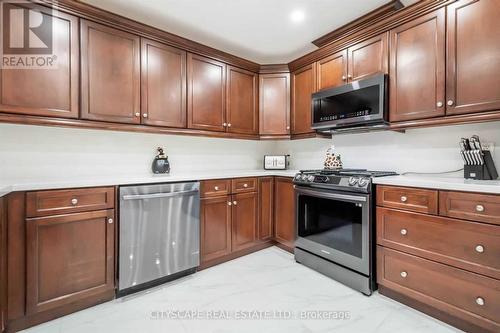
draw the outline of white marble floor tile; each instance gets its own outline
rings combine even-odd
[[[417,333],[423,332],[444,333],[460,332],[459,330],[376,293],[368,297],[310,269],[295,262],[292,255],[278,248],[272,247],[205,270],[142,293],[102,304],[29,329],[24,333],[107,333],[111,332],[130,333],[141,332],[156,333],[224,333],[228,332],[249,333],[271,332],[304,333],[334,332],[339,333],[390,333],[394,332]],[[179,319],[158,318],[157,312],[178,311],[197,311],[206,316],[210,313],[218,318],[225,314],[230,318],[223,319],[208,319],[204,318],[190,319],[184,317]],[[348,319],[317,319],[293,317],[301,311],[324,311],[330,313],[336,311],[350,314]],[[256,319],[257,311],[279,311],[281,319]],[[236,319],[230,315],[244,315],[237,311],[246,311],[253,319]]]

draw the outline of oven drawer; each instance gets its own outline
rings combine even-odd
[[[474,193],[469,193],[446,191],[440,191],[440,204],[439,211],[440,215],[476,221],[500,225],[500,196],[496,195],[490,195]]]
[[[377,251],[377,273],[378,283],[388,288],[449,313],[469,320],[483,327],[487,327],[493,331],[500,331],[500,326],[498,312],[500,308],[500,281],[453,267],[378,246]]]
[[[412,211],[437,215],[438,213],[438,191],[432,190],[414,188],[410,188],[391,186],[382,186],[378,185],[376,193],[377,197],[377,205],[392,208],[397,208]]]
[[[114,208],[114,202],[115,200],[113,187],[104,187],[102,188],[90,188],[80,189],[58,190],[54,190],[31,192],[27,192],[26,203],[26,211],[27,217],[37,217],[70,213],[109,209]]]
[[[206,180],[201,182],[200,189],[200,194],[201,198],[210,197],[214,197],[227,195],[231,193],[231,179],[218,179],[216,180]]]
[[[484,224],[422,214],[399,211],[377,207],[377,244],[389,247],[465,269],[500,279],[500,227]]]
[[[248,178],[237,178],[232,180],[232,193],[234,194],[238,193],[251,192],[255,192],[257,191],[257,187],[258,181],[256,177],[252,177]]]

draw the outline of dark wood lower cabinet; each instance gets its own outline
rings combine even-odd
[[[275,184],[274,218],[275,226],[275,240],[292,250],[296,237],[295,208],[295,197],[292,179],[283,177],[275,177]]]
[[[258,195],[254,192],[249,193],[236,194],[232,196],[233,201],[232,204],[232,252],[245,249],[255,245],[256,239],[258,217],[257,213],[258,205]]]
[[[27,288],[26,311],[28,315],[67,305],[75,301],[96,296],[114,289],[114,210],[104,210],[91,212],[27,219]]]
[[[207,198],[201,200],[201,260],[202,264],[227,255],[231,252],[231,209],[229,196],[221,196],[223,197]]]

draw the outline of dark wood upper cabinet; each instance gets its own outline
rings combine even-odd
[[[16,69],[4,68],[0,69],[0,83],[1,87],[0,98],[0,111],[13,113],[72,118],[79,118],[79,67],[78,18],[58,11],[53,11],[47,8],[30,4],[44,16],[51,17],[53,30],[52,55],[57,58],[53,63],[53,68],[27,69]],[[5,6],[18,7],[22,4],[10,4],[6,3]]]
[[[141,39],[141,99],[142,123],[149,125],[184,128],[187,126],[186,119],[187,110],[186,105],[186,52],[182,50],[146,39]]]
[[[259,112],[260,126],[260,135],[288,135],[290,131],[290,74],[286,73],[280,73],[278,74],[264,74],[260,75],[259,90],[260,88],[260,108]]]
[[[89,299],[114,290],[114,220],[114,210],[103,210],[90,212],[27,219],[26,235],[27,247],[26,260],[27,280],[26,309],[27,315],[66,306],[80,300]]]
[[[225,94],[226,64],[194,54],[188,53],[187,70],[188,68],[188,128],[225,132],[227,125],[225,117]]]
[[[201,199],[201,262],[205,263],[208,261],[222,257],[231,253],[231,215],[230,196],[222,196],[220,197]]]
[[[95,120],[124,123],[140,123],[140,40],[138,36],[100,24],[85,20],[81,20],[81,54],[82,77],[81,96],[82,118],[91,120]]]
[[[258,234],[258,239],[261,241],[265,241],[269,240],[273,238],[274,230],[273,226],[274,216],[273,218],[274,210],[274,177],[259,177],[259,211]]]
[[[312,93],[314,93],[316,89],[316,66],[313,64],[298,70],[291,75],[291,82],[292,86],[291,93],[291,114],[292,134],[305,134],[315,132],[311,128],[312,117],[311,98]]]
[[[317,89],[320,90],[337,86],[347,83],[348,60],[348,54],[347,50],[343,50],[321,60],[317,62]]]
[[[227,125],[227,132],[247,134],[258,134],[258,100],[257,81],[258,77],[255,73],[235,67],[227,66],[227,80],[226,89],[227,103],[226,107]]]
[[[389,33],[388,32],[372,38],[348,48],[348,81],[352,81],[359,80],[371,75],[382,73],[388,73],[388,63],[389,59],[388,52],[388,43]]]
[[[447,54],[446,113],[450,115],[495,110],[500,110],[500,6],[498,1],[461,0],[447,6]]]
[[[256,192],[249,193],[243,193],[232,195],[233,202],[232,207],[232,251],[239,251],[255,245],[256,239],[258,216],[258,196]]]
[[[274,218],[275,224],[275,237],[277,241],[293,249],[296,236],[295,205],[295,197],[292,179],[283,177],[275,177],[275,198],[274,202],[275,210],[274,209],[275,214]]]
[[[391,30],[390,35],[391,40],[390,59],[390,121],[396,121],[413,120],[441,116],[445,115],[445,8],[442,8]]]

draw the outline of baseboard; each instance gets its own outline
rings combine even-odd
[[[243,250],[237,251],[225,256],[208,261],[202,262],[198,270],[202,270],[222,263],[226,262],[251,253],[256,252],[274,245],[274,242],[270,241],[267,241],[253,246]]]

